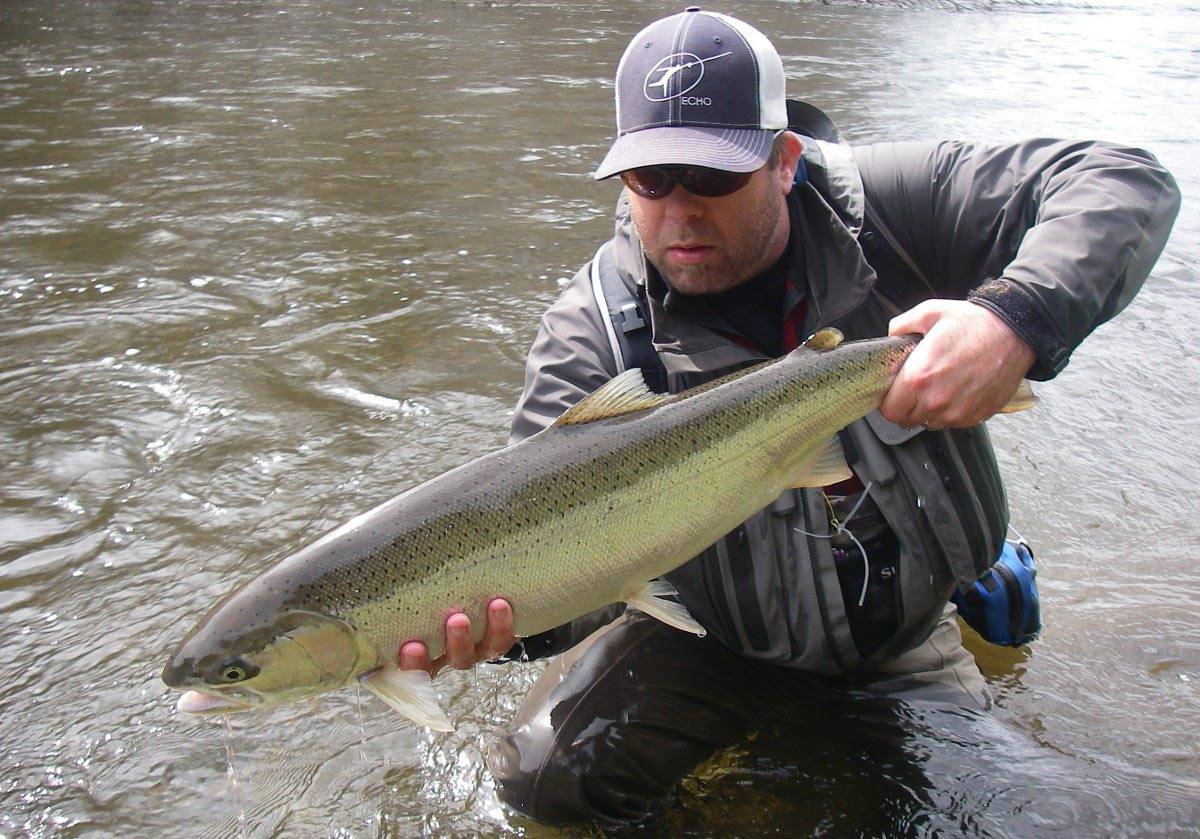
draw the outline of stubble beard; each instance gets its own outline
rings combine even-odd
[[[660,228],[657,242],[651,243],[642,237],[636,211],[633,218],[647,258],[658,271],[670,288],[684,295],[713,294],[729,290],[768,268],[774,257],[771,253],[781,212],[786,214],[786,208],[780,206],[777,194],[768,192],[750,211],[735,240],[717,249],[713,257],[698,265],[668,265],[665,258],[670,243],[682,241],[697,241],[711,242],[712,238],[702,226],[692,227],[678,225],[670,229]]]

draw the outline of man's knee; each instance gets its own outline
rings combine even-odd
[[[647,818],[663,803],[678,779],[719,746],[735,740],[744,730],[753,693],[735,679],[732,654],[715,649],[714,643],[677,631],[644,616],[617,621],[551,662],[524,702],[509,730],[489,746],[487,760],[502,802],[539,821],[555,824],[586,821],[617,825]]]
[[[522,705],[510,726],[488,745],[486,759],[497,786],[497,794],[504,803],[528,817],[549,825],[616,818],[595,794],[595,775],[601,773],[595,748],[588,748],[584,738],[600,736],[611,721],[588,713],[589,709],[580,707],[587,698],[608,693],[585,659],[614,630],[618,636],[627,632],[626,619],[620,619],[585,639],[581,644],[552,660]]]
[[[578,811],[574,789],[577,779],[563,771],[556,754],[555,738],[552,731],[533,730],[526,724],[500,735],[489,744],[486,755],[487,765],[496,783],[497,794],[501,801],[526,816],[546,824],[562,824],[579,820],[582,816]]]
[[[611,826],[624,825],[650,818],[665,801],[669,789],[642,765],[637,754],[627,753],[608,742],[615,735],[607,720],[598,720],[572,739],[550,732],[544,727],[525,725],[505,733],[489,745],[485,759],[496,782],[498,798],[507,805],[538,822],[553,825],[588,822]]]

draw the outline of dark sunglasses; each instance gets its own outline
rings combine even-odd
[[[719,197],[731,194],[746,185],[755,173],[751,172],[740,173],[696,166],[671,165],[639,167],[621,172],[620,177],[626,186],[636,194],[644,198],[655,200],[663,198],[670,194],[677,182],[690,192],[704,197]]]

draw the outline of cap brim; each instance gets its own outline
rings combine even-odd
[[[750,172],[762,167],[769,157],[774,138],[779,132],[774,130],[710,128],[686,126],[672,126],[645,129],[623,135],[616,140],[593,176],[598,181],[632,168],[660,165],[686,165],[701,166],[735,172]]]

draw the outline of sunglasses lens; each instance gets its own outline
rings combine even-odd
[[[741,173],[698,167],[691,167],[683,171],[680,180],[685,188],[698,195],[708,197],[718,197],[728,195],[742,188],[750,179],[753,173]]]
[[[689,191],[697,195],[707,197],[719,197],[731,194],[746,185],[752,176],[753,172],[739,173],[701,167],[652,166],[632,169],[620,173],[621,179],[629,189],[641,197],[653,200],[663,198],[671,192],[676,182],[680,183]]]
[[[620,176],[625,185],[633,192],[644,198],[657,199],[667,196],[673,188],[675,181],[674,173],[663,167],[642,167],[621,172]]]

